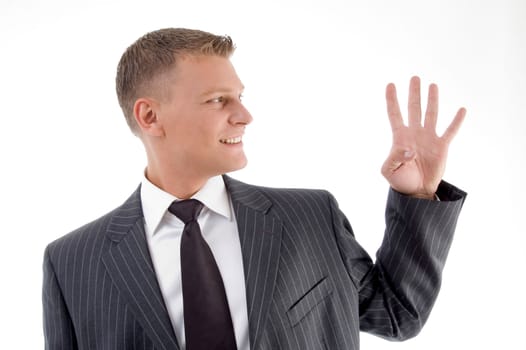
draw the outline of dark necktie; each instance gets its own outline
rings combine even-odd
[[[200,212],[203,207],[202,203],[194,199],[172,202],[168,210],[182,220],[185,224],[181,240],[181,267],[183,299],[186,345],[186,350],[233,350],[237,349],[231,317],[222,279],[220,273],[209,246],[203,238],[197,219]]]

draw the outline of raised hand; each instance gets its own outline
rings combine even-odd
[[[405,126],[398,102],[394,83],[388,84],[386,91],[387,110],[393,134],[393,144],[389,155],[382,167],[382,173],[392,188],[399,192],[412,196],[432,199],[444,174],[447,158],[448,148],[450,143],[458,131],[467,111],[461,107],[453,120],[442,136],[437,135],[436,128],[438,113],[438,87],[432,83],[429,88],[428,101],[423,126],[420,93],[420,79],[415,76],[410,81],[408,108],[408,125]]]

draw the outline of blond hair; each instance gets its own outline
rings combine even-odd
[[[177,59],[183,55],[209,55],[225,57],[230,57],[236,48],[230,36],[220,36],[199,30],[180,28],[165,28],[145,34],[126,49],[121,58],[117,67],[116,84],[116,89],[118,100],[128,124],[133,133],[138,135],[139,131],[133,112],[135,101],[152,88],[152,84],[163,74],[175,67]]]

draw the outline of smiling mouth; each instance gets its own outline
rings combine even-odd
[[[238,137],[223,139],[220,140],[221,143],[226,144],[237,144],[241,142],[243,137],[239,136]]]

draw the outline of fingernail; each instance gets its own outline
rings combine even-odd
[[[404,152],[404,156],[405,158],[409,158],[413,156],[413,151],[408,150]]]

